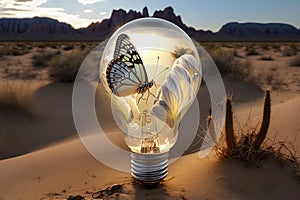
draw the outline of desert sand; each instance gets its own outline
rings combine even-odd
[[[256,166],[247,166],[239,161],[220,159],[213,150],[207,157],[200,159],[197,152],[188,152],[174,163],[169,166],[169,174],[156,189],[150,190],[144,189],[132,179],[129,173],[119,172],[108,167],[93,158],[85,148],[77,135],[74,125],[71,108],[72,84],[54,83],[48,80],[34,80],[22,82],[32,89],[36,100],[34,108],[30,114],[1,111],[0,116],[0,143],[1,147],[0,156],[0,200],[30,199],[67,199],[69,195],[80,195],[88,199],[92,199],[92,193],[106,188],[114,184],[121,184],[123,189],[119,196],[112,195],[106,199],[231,199],[264,199],[300,199],[300,183],[296,176],[293,168],[286,164],[279,163],[271,159],[263,161]],[[277,141],[291,142],[297,151],[300,152],[300,142],[297,136],[300,132],[300,115],[298,111],[300,107],[300,89],[299,81],[300,68],[288,66],[287,58],[283,58],[272,51],[273,61],[261,61],[254,57],[246,57],[246,59],[253,60],[255,69],[265,69],[277,65],[276,76],[282,76],[282,80],[287,81],[283,88],[272,91],[272,107],[271,126],[267,137],[273,138],[275,135]],[[243,127],[256,125],[261,118],[261,113],[264,93],[262,89],[252,83],[226,76],[224,80],[227,92],[233,96],[235,120]],[[101,123],[112,133],[111,138],[116,145],[126,149],[120,131],[109,118]],[[203,85],[198,96],[202,113],[208,113],[207,92]],[[110,117],[108,106],[109,104],[101,94],[101,88],[96,98],[99,102],[99,109]],[[8,81],[3,76],[0,81]],[[9,79],[14,84],[17,80]],[[267,63],[260,67],[265,62]]]

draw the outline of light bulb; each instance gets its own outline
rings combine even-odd
[[[168,153],[177,140],[179,126],[182,118],[195,99],[201,82],[201,66],[198,53],[192,41],[184,31],[175,25],[165,20],[154,18],[143,18],[129,22],[118,29],[111,37],[107,43],[102,55],[100,63],[100,80],[110,99],[113,116],[116,123],[123,132],[125,142],[131,150],[131,173],[133,177],[147,187],[153,187],[168,175]]]

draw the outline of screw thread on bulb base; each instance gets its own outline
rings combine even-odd
[[[148,153],[139,153],[131,152],[131,175],[140,183],[146,188],[152,188],[156,187],[158,183],[166,177],[168,173],[168,152],[162,153],[146,154]]]

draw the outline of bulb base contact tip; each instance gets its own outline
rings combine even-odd
[[[156,187],[158,183],[166,177],[168,173],[168,152],[162,153],[155,153],[151,154],[147,153],[139,153],[131,152],[131,174],[133,178],[134,178],[146,188],[152,188]]]

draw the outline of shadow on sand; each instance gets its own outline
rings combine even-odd
[[[54,83],[45,86],[37,90],[35,94],[37,99],[37,104],[33,110],[33,114],[6,112],[1,112],[0,117],[1,124],[0,129],[1,137],[2,141],[0,147],[0,159],[8,158],[24,154],[54,143],[56,143],[64,139],[77,135],[74,124],[72,114],[72,84],[64,84]]]
[[[77,136],[72,114],[72,94],[73,84],[52,83],[41,88],[36,91],[37,104],[33,116],[24,114],[1,112],[0,115],[1,122],[0,131],[0,140],[2,144],[0,147],[0,159],[8,158],[24,154],[71,137]],[[96,110],[99,123],[105,132],[114,132],[108,135],[112,142],[124,149],[128,149],[125,143],[118,138],[123,137],[120,130],[115,124],[111,113],[110,104],[103,94],[103,90],[97,89],[96,98]],[[258,98],[263,98],[263,92],[256,87],[244,81],[238,80],[233,80],[230,78],[225,78],[224,81],[226,89],[230,93],[234,95],[236,104],[250,102]],[[210,98],[205,84],[202,84],[200,91],[197,97],[198,99],[201,113],[200,124],[197,135],[193,143],[185,153],[188,154],[199,150],[201,143],[201,134],[203,134],[203,127],[206,127],[206,117],[210,108]]]

